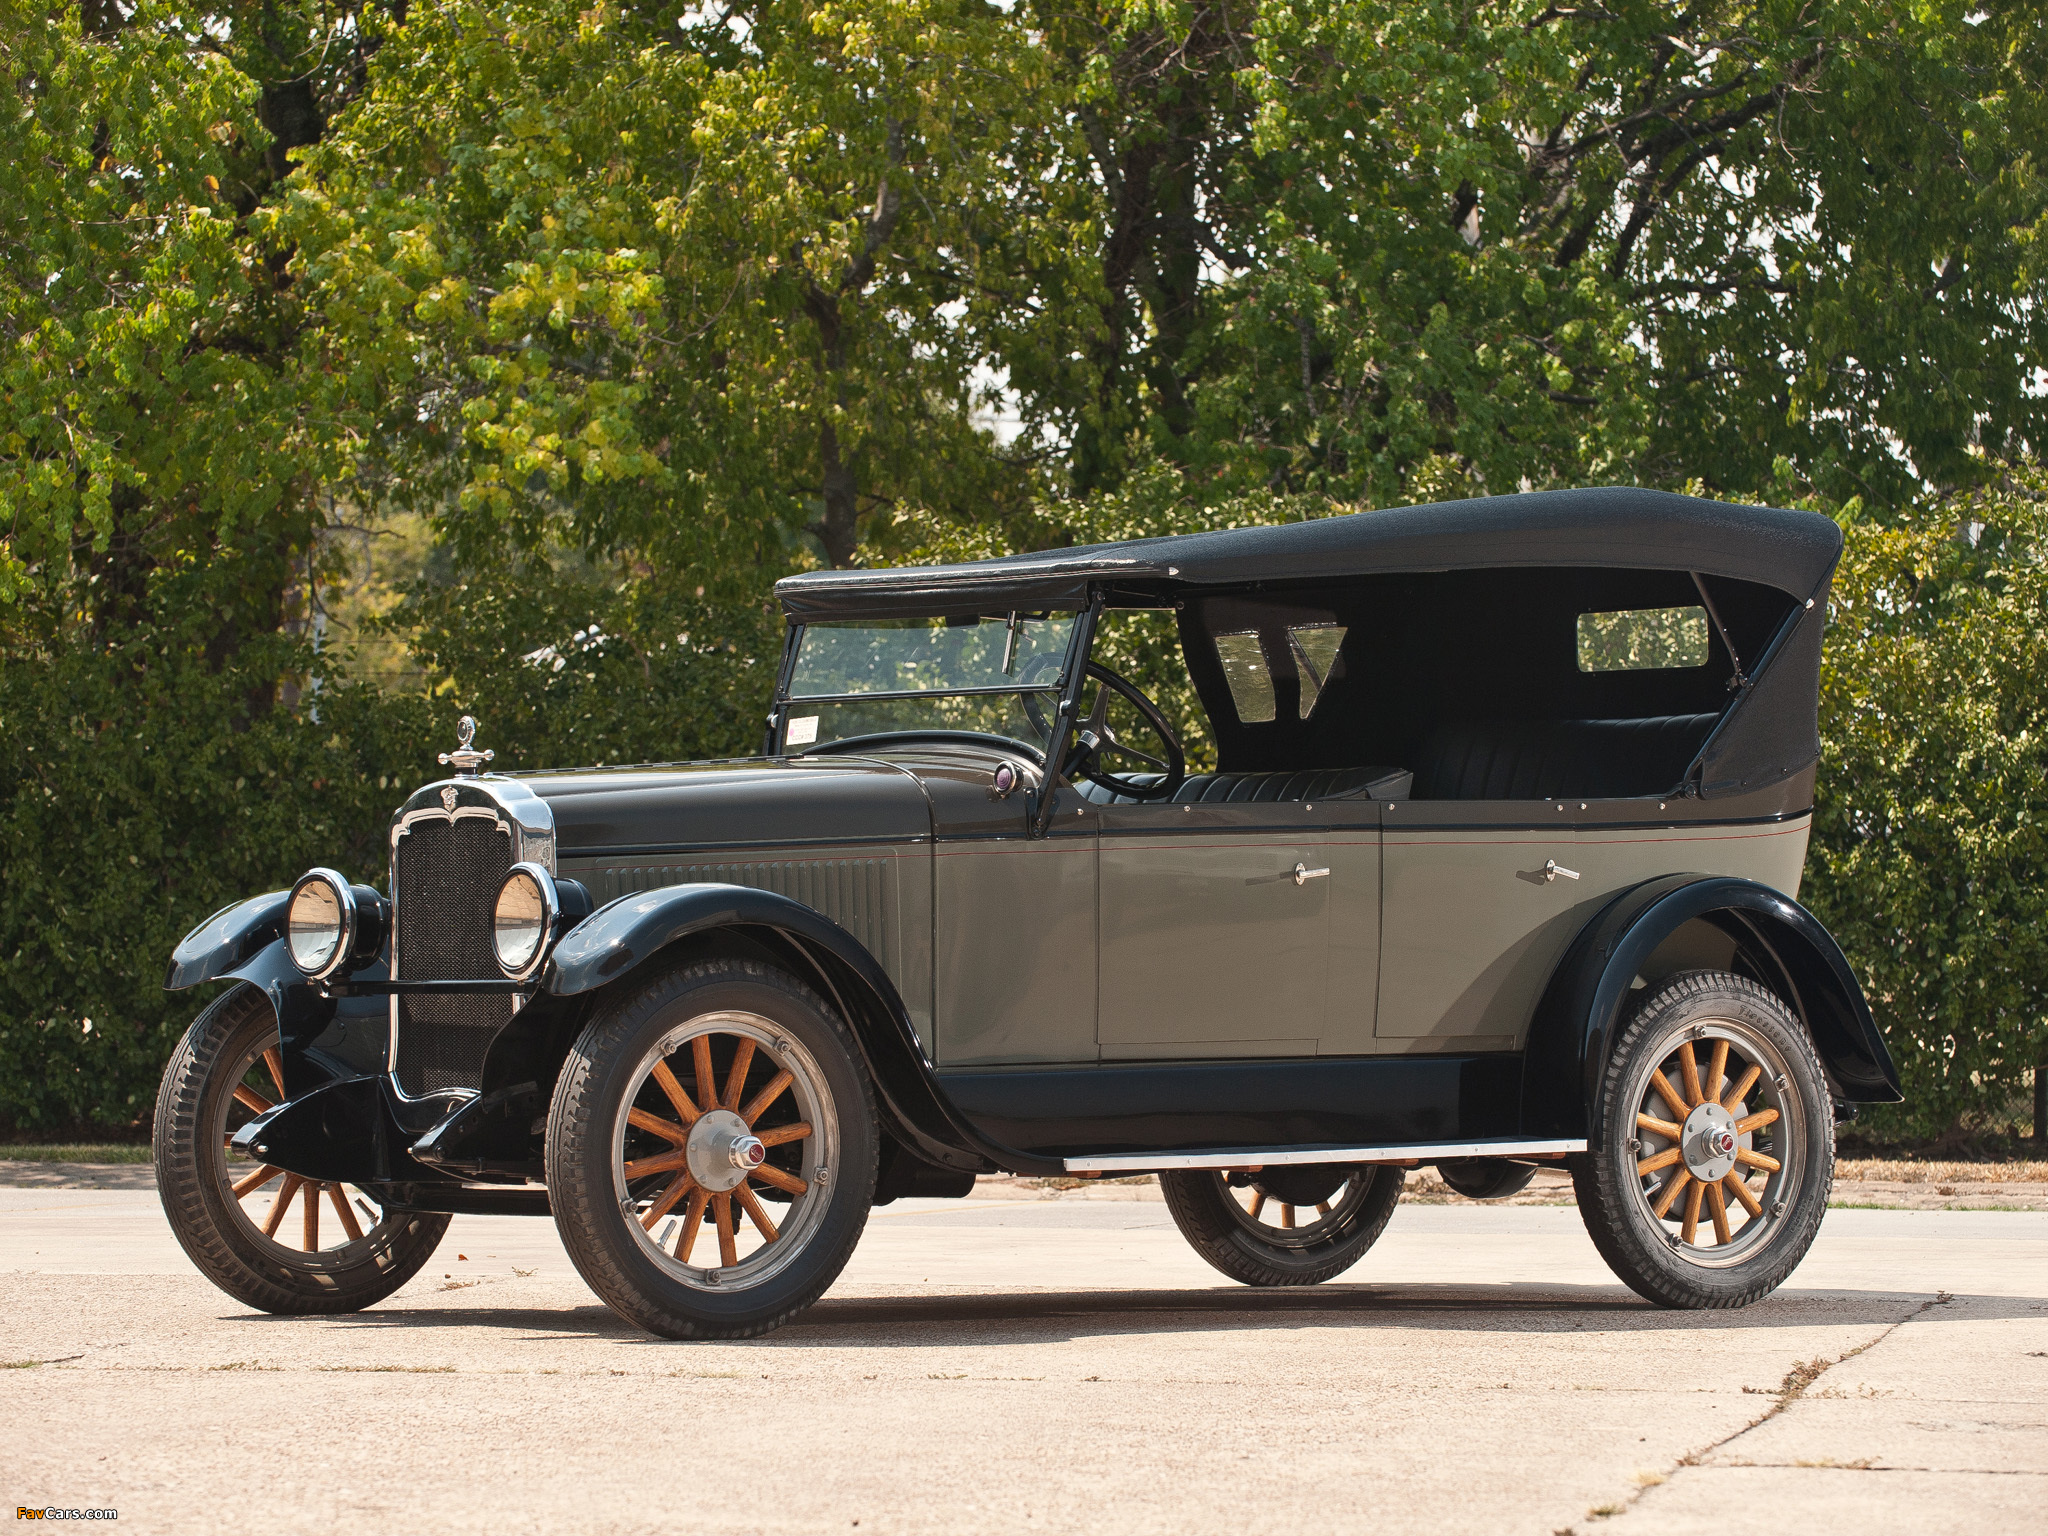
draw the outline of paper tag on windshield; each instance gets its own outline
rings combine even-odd
[[[789,722],[786,737],[786,744],[791,747],[816,743],[820,717],[814,716],[792,718]]]

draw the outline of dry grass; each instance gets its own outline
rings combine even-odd
[[[1836,1184],[1862,1182],[1921,1184],[1998,1183],[2048,1183],[2048,1160],[1997,1162],[1934,1161],[1902,1161],[1875,1159],[1843,1158],[1836,1165]]]
[[[68,1144],[0,1144],[0,1160],[94,1164],[146,1164],[152,1160],[152,1150],[149,1144],[72,1143]]]

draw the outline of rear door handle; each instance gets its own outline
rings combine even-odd
[[[1582,877],[1579,872],[1561,866],[1553,859],[1548,859],[1542,870],[1546,883],[1552,883],[1560,877],[1576,881]]]
[[[1293,871],[1293,881],[1298,886],[1305,885],[1309,880],[1326,877],[1331,873],[1329,867],[1310,869],[1303,863],[1298,862]]]

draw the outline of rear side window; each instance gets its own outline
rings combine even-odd
[[[1291,626],[1288,631],[1291,649],[1299,680],[1299,718],[1308,719],[1336,665],[1346,632],[1345,626],[1332,623],[1311,623]]]
[[[1577,663],[1580,671],[1587,673],[1694,668],[1705,666],[1709,660],[1709,633],[1707,615],[1701,606],[1686,606],[1582,613],[1577,618]]]
[[[1256,630],[1215,634],[1214,641],[1218,656],[1239,720],[1245,723],[1269,722],[1276,718],[1276,702],[1273,680]]]

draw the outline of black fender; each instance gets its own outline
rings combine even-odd
[[[394,1182],[453,1182],[456,1175],[420,1163],[408,1153],[414,1134],[400,1124],[388,1079],[378,1074],[336,1078],[265,1112],[243,1126],[234,1136],[232,1145],[255,1160],[313,1180],[379,1185]]]
[[[175,991],[226,976],[251,962],[272,943],[282,937],[291,891],[280,890],[253,897],[221,909],[191,930],[175,948],[166,973],[164,990]]]
[[[859,1042],[885,1117],[885,1129],[931,1163],[963,1172],[995,1167],[1017,1173],[1048,1175],[1064,1173],[1063,1162],[1002,1145],[978,1133],[946,1096],[892,980],[860,942],[830,918],[784,895],[748,887],[710,883],[673,886],[634,894],[608,904],[568,932],[558,944],[542,977],[543,995],[578,996],[630,976],[656,956],[685,941],[728,933],[776,955],[797,974],[813,982],[845,1019]]]
[[[250,985],[264,993],[278,1022],[286,1098],[294,1100],[330,1082],[384,1070],[389,1040],[387,1004],[382,996],[339,998],[308,982],[291,960],[286,942],[279,937],[263,945],[245,962],[213,978]],[[350,981],[382,981],[387,973],[381,957],[351,972]]]
[[[1835,1098],[1850,1103],[1899,1102],[1903,1097],[1897,1070],[1848,961],[1825,927],[1797,901],[1763,884],[1733,877],[1677,874],[1656,878],[1619,895],[1581,930],[1552,977],[1533,1019],[1525,1058],[1522,1111],[1524,1134],[1584,1139],[1597,1151],[1605,1138],[1597,1113],[1598,1087],[1627,1011],[1633,981],[1660,945],[1687,922],[1704,919],[1736,940],[1739,964],[1784,1001],[1807,1028],[1827,1073]]]

